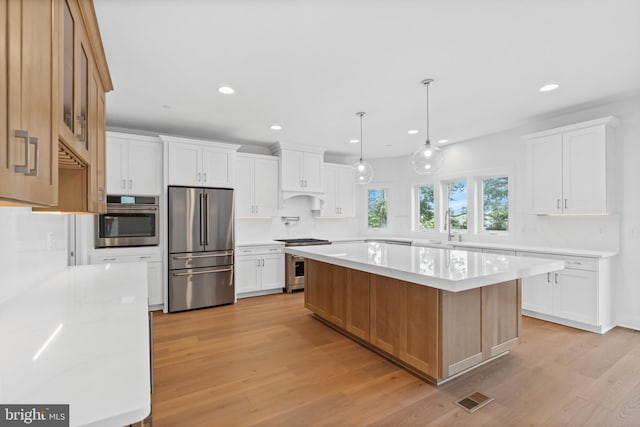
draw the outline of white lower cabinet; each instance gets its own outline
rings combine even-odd
[[[104,264],[115,263],[138,262],[147,262],[148,298],[148,305],[150,310],[162,309],[164,303],[163,284],[162,264],[159,253],[148,254],[144,253],[137,254],[129,252],[125,254],[101,251],[98,253],[91,253],[89,259],[90,264]]]
[[[610,263],[608,259],[569,257],[540,253],[518,252],[518,256],[540,257],[544,258],[561,259],[565,261],[565,269],[560,271],[522,279],[522,304],[523,314],[595,332],[605,333],[614,325],[611,316],[611,305],[609,288],[610,276]]]
[[[284,274],[284,252],[282,244],[272,246],[245,246],[236,248],[235,271],[235,281],[236,293],[239,298],[264,294],[271,293],[281,292],[285,285]]]

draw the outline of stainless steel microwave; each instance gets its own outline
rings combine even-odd
[[[157,246],[159,242],[159,214],[158,197],[118,195],[107,195],[107,213],[96,216],[95,225],[95,248],[144,246]]]

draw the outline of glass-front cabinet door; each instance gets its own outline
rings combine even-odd
[[[88,114],[89,102],[88,98],[90,57],[88,46],[81,22],[80,12],[76,3],[72,1],[66,0],[62,2],[62,20],[63,28],[61,44],[61,60],[63,65],[62,69],[61,84],[62,122],[60,126],[60,140],[75,152],[81,161],[89,163],[89,154],[91,142],[88,137]]]

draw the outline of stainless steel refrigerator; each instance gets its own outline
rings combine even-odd
[[[168,192],[168,207],[169,289],[168,294],[169,312],[181,311],[233,303],[235,298],[234,281],[234,233],[233,190],[229,189],[176,187],[171,186]]]

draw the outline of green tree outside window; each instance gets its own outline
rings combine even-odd
[[[508,231],[508,177],[498,177],[496,178],[487,178],[483,179],[483,230],[492,231]]]
[[[373,229],[377,229],[386,228],[387,224],[387,197],[386,190],[376,189],[368,190],[368,228]]]
[[[434,224],[434,189],[432,185],[427,186],[422,186],[418,187],[419,209],[419,224],[421,229],[433,229],[435,225]]]

